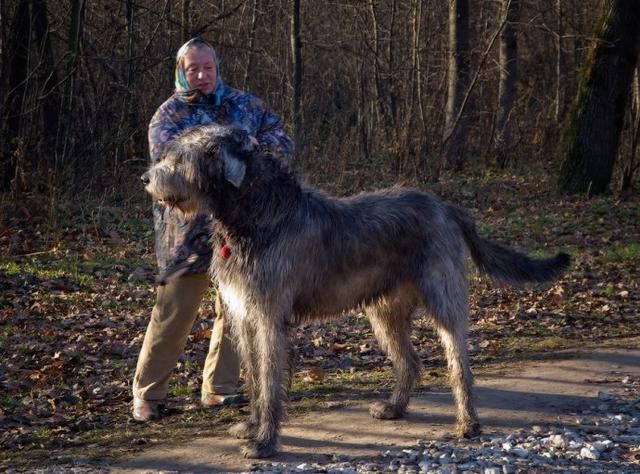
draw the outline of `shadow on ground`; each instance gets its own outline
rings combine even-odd
[[[517,364],[498,375],[479,377],[477,381],[477,406],[485,434],[501,434],[536,425],[570,426],[575,423],[576,412],[588,410],[598,404],[598,392],[623,388],[622,379],[627,376],[640,377],[640,350],[606,347],[575,353],[560,353],[556,359]],[[446,439],[450,434],[454,420],[453,399],[447,387],[435,387],[412,398],[409,415],[404,420],[386,421],[373,420],[368,413],[368,405],[359,402],[308,414],[290,419],[284,426],[280,453],[271,461],[295,464],[330,461],[341,456],[353,459],[362,459],[378,455],[388,449],[413,446],[420,439]],[[240,442],[227,436],[194,439],[179,446],[152,446],[108,466],[113,471],[128,473],[140,473],[152,471],[207,472],[234,472],[248,470],[253,461],[242,458],[239,453]]]

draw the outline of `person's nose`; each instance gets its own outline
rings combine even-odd
[[[204,76],[204,72],[202,71],[198,71],[197,77],[198,79],[202,79]]]
[[[150,183],[150,179],[149,174],[150,173],[146,172],[140,178],[143,183],[145,186],[149,184]]]

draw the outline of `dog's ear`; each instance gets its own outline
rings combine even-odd
[[[224,178],[237,188],[240,187],[244,179],[246,172],[246,163],[225,149],[221,150],[224,167]]]
[[[255,151],[256,147],[256,141],[251,137],[247,131],[239,127],[233,127],[230,133],[229,137],[231,144],[231,150],[237,153],[242,154],[251,153]]]

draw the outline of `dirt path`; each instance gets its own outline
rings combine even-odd
[[[613,346],[595,348],[576,353],[561,353],[553,361],[529,362],[504,370],[503,373],[477,377],[477,406],[485,434],[510,432],[535,425],[574,425],[576,417],[571,414],[598,404],[597,395],[599,391],[614,391],[623,389],[622,379],[626,376],[640,378],[640,340],[626,340],[625,347]],[[374,456],[394,447],[410,447],[419,439],[443,438],[449,434],[453,421],[453,403],[450,390],[439,387],[412,398],[409,416],[404,420],[385,422],[373,420],[368,414],[366,404],[358,403],[327,407],[323,412],[315,412],[289,420],[284,426],[280,454],[272,461],[296,464],[329,461],[335,456],[360,457]],[[110,466],[114,471],[126,473],[144,473],[158,471],[201,472],[235,472],[249,469],[250,462],[239,455],[239,441],[228,437],[195,439],[181,446],[160,446],[150,447]]]

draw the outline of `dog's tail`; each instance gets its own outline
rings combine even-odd
[[[458,225],[470,252],[472,258],[481,273],[485,274],[498,281],[510,284],[518,285],[530,282],[544,282],[552,280],[561,274],[570,265],[570,256],[565,253],[558,253],[555,257],[539,259],[532,258],[507,246],[483,238],[478,235],[473,218],[463,209],[453,205],[449,208],[452,217]]]

